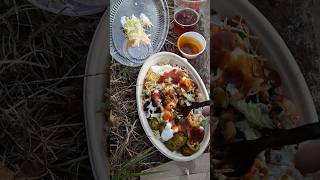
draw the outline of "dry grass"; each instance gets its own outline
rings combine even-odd
[[[112,114],[115,116],[116,120],[120,122],[120,126],[116,128],[112,128],[110,136],[110,145],[111,165],[114,172],[121,167],[125,163],[130,159],[134,157],[148,148],[153,146],[149,140],[146,136],[144,131],[140,123],[138,116],[135,96],[136,80],[139,70],[139,68],[133,68],[124,66],[117,63],[113,62],[111,66],[111,104]],[[149,158],[142,162],[138,162],[132,170],[133,171],[139,172],[144,169],[146,169],[153,166],[158,165],[162,162],[168,160],[164,157],[158,152],[152,154]]]
[[[14,0],[10,1],[0,1],[0,161],[18,176],[39,179],[92,179],[91,169],[88,157],[82,106],[82,88],[84,68],[89,45],[96,26],[101,15],[91,16],[80,18],[67,17],[46,12],[37,9],[24,0]]]

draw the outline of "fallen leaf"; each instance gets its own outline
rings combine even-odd
[[[6,167],[0,164],[0,176],[1,180],[14,180],[14,177],[15,173]]]
[[[111,110],[110,113],[108,113],[106,112],[107,121],[107,125],[112,128],[118,128],[120,126],[120,122],[119,118],[114,115],[113,114]]]
[[[19,177],[23,179],[23,178],[27,179],[25,178],[37,177],[41,175],[42,172],[43,174],[44,168],[38,161],[32,160],[27,160],[22,163],[20,167],[20,171],[18,172],[17,173],[16,178]]]

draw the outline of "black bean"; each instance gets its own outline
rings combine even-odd
[[[256,94],[255,95],[247,96],[246,101],[247,103],[252,102],[253,103],[257,103],[258,102],[258,98]]]
[[[224,108],[220,107],[215,107],[211,108],[213,109],[213,116],[218,117],[219,117],[224,110]]]
[[[283,110],[284,109],[280,106],[274,106],[272,109],[272,111],[277,112],[275,113],[280,114]]]
[[[161,109],[159,108],[157,108],[155,112],[156,113],[161,113]]]
[[[153,99],[152,102],[153,107],[157,107],[157,104]]]
[[[146,101],[144,104],[144,111],[147,111],[149,109],[147,107],[149,106],[150,102],[151,101]]]

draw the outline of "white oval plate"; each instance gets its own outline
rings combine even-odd
[[[299,112],[301,118],[297,125],[309,124],[307,123],[318,122],[318,116],[311,95],[304,78],[292,54],[281,37],[266,18],[250,3],[246,0],[214,0],[211,4],[213,9],[221,16],[226,16],[230,17],[235,16],[242,16],[254,34],[258,36],[262,45],[262,55],[268,59],[268,64],[274,68],[278,72],[282,79],[284,91],[289,98],[293,101]],[[308,153],[310,150],[300,145],[298,149],[298,153]],[[319,139],[302,143],[302,145],[308,143],[316,145],[320,143]],[[318,176],[314,176],[314,179],[319,179],[319,173]]]
[[[153,132],[149,126],[145,113],[143,109],[142,98],[143,86],[146,74],[150,68],[154,65],[169,64],[173,66],[177,66],[182,67],[187,69],[191,77],[198,86],[200,91],[204,96],[205,100],[209,100],[209,96],[205,86],[202,80],[197,72],[187,60],[175,54],[168,52],[161,52],[155,54],[148,58],[142,67],[139,73],[137,81],[136,92],[136,97],[139,117],[142,125],[146,134],[154,146],[163,154],[167,157],[173,160],[178,161],[190,161],[195,159],[201,155],[205,150],[209,143],[210,137],[210,130],[209,123],[206,124],[204,138],[200,145],[200,150],[194,154],[190,156],[185,156],[179,153],[170,151],[162,142],[154,137]]]
[[[214,0],[212,3],[213,9],[221,16],[226,16],[230,17],[235,16],[242,16],[246,21],[246,22],[255,35],[259,37],[262,45],[262,55],[268,59],[268,64],[278,72],[282,80],[284,91],[287,95],[294,103],[299,111],[301,119],[299,125],[305,124],[318,121],[317,113],[309,90],[302,74],[293,56],[281,37],[266,18],[250,3],[246,0]]]

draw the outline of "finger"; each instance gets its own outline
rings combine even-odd
[[[208,117],[210,116],[210,108],[211,107],[207,106],[203,108],[202,111],[203,116]]]

